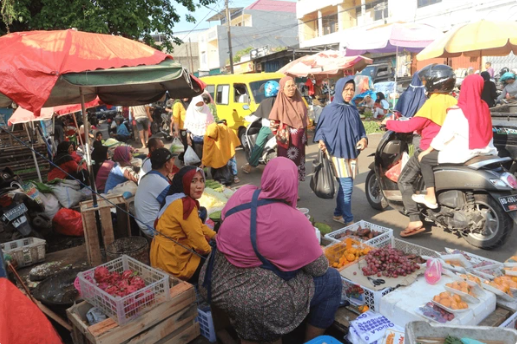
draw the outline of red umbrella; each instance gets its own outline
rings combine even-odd
[[[0,38],[0,50],[2,54],[2,62],[0,66],[0,92],[24,108],[36,113],[43,107],[60,76],[64,74],[124,67],[134,67],[142,65],[155,65],[167,59],[174,59],[171,55],[166,54],[141,43],[119,36],[89,33],[72,30],[59,30],[57,31],[41,31],[19,32],[6,35]]]
[[[40,116],[35,116],[34,113],[21,107],[18,107],[8,121],[8,125],[13,125],[19,123],[25,123],[35,121],[51,120],[54,114],[61,116],[76,112],[81,111],[81,104],[75,104],[73,105],[66,105],[54,107],[46,107],[42,108],[40,112]],[[85,103],[85,109],[98,106],[100,103],[99,97],[94,99],[95,100]]]

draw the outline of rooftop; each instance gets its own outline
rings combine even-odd
[[[296,2],[283,1],[275,0],[258,0],[246,8],[248,10],[269,11],[274,12],[283,12],[296,13]]]

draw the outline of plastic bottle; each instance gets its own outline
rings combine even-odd
[[[427,262],[427,267],[425,273],[425,278],[427,282],[427,283],[435,285],[441,278],[442,268],[441,262],[437,259],[433,258]]]

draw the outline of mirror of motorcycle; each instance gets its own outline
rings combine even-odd
[[[250,109],[249,104],[245,104],[247,105],[243,105],[243,109],[245,110],[249,110]]]

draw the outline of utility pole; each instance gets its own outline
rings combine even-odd
[[[230,22],[231,18],[230,17],[230,13],[228,5],[228,0],[225,0],[226,14],[227,27],[228,41],[229,54],[230,66],[230,70],[232,75],[234,73],[233,58],[232,48],[231,39],[231,35]]]
[[[190,36],[188,39],[188,43],[190,59],[190,72],[193,73],[194,73],[194,56],[192,56],[192,42],[190,40]]]

